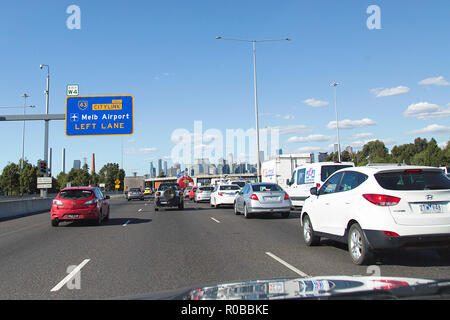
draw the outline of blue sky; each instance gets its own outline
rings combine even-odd
[[[45,71],[38,69],[41,63],[50,65],[51,80],[50,99],[50,113],[65,113],[66,84],[80,84],[80,95],[133,95],[135,100],[135,130],[133,136],[81,137],[66,137],[64,121],[50,122],[50,145],[53,149],[53,175],[61,172],[61,150],[66,147],[66,168],[70,169],[75,159],[89,158],[95,153],[97,170],[109,161],[121,164],[123,143],[123,165],[127,173],[148,174],[149,161],[170,156],[172,148],[171,133],[181,127],[193,133],[194,121],[202,120],[204,130],[248,129],[254,127],[252,50],[250,43],[216,40],[216,36],[247,39],[293,38],[290,42],[261,43],[257,45],[258,92],[261,127],[289,128],[280,138],[280,146],[284,152],[332,151],[330,146],[336,141],[336,131],[330,122],[335,121],[333,89],[329,85],[334,81],[341,83],[337,89],[339,120],[349,128],[340,130],[342,148],[348,145],[358,148],[370,139],[383,139],[388,147],[412,142],[415,137],[434,138],[442,145],[450,139],[450,80],[449,55],[450,5],[449,1],[383,1],[377,0],[253,1],[74,1],[11,1],[2,4],[0,12],[0,57],[3,64],[0,73],[0,106],[23,106],[23,93],[30,94],[28,102],[37,108],[27,109],[27,113],[45,113]],[[19,162],[22,148],[22,122],[1,122],[0,129],[2,150],[0,169],[10,161]],[[43,121],[26,123],[25,157],[33,163],[43,157]],[[66,27],[67,7],[74,4],[81,8],[81,30],[70,30]],[[365,22],[371,15],[365,12],[370,5],[378,5],[381,13],[381,29],[369,30]],[[21,114],[23,109],[0,109],[0,114]]]

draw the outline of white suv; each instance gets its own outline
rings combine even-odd
[[[450,245],[450,182],[439,168],[410,166],[381,166],[379,167],[360,167],[341,169],[328,178],[320,188],[311,188],[311,196],[306,200],[301,212],[301,224],[305,243],[309,246],[317,244],[322,237],[347,243],[350,255],[355,264],[365,264],[371,261],[375,251],[408,247],[419,248],[428,247],[438,249],[438,253],[448,257]]]

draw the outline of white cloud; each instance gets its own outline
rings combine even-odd
[[[291,137],[286,141],[289,142],[293,143],[300,142],[314,142],[329,141],[332,139],[334,139],[335,138],[331,136],[327,136],[320,134],[316,134],[314,135],[310,135],[305,137],[301,137],[295,136]]]
[[[360,148],[362,147],[369,142],[378,140],[384,143],[386,145],[384,146],[389,146],[395,144],[396,142],[397,141],[391,138],[382,139],[372,138],[374,139],[361,140],[353,141],[350,145],[355,148]]]
[[[348,119],[339,121],[339,129],[348,129],[361,128],[369,126],[373,126],[377,125],[374,121],[368,118],[363,118],[365,119],[357,120],[350,120]],[[336,121],[332,121],[328,123],[327,127],[330,129],[336,129]]]
[[[369,138],[374,136],[374,134],[372,133],[360,133],[353,135],[352,139],[353,138],[354,139]]]
[[[440,77],[433,77],[422,80],[417,83],[420,85],[430,85],[445,86],[449,86],[450,84],[448,81],[447,82],[443,76],[438,76]]]
[[[424,120],[436,118],[441,118],[450,116],[450,107],[446,109],[446,108],[433,104],[426,102],[421,102],[409,105],[407,109],[403,114],[407,117],[415,117],[419,119]]]
[[[449,141],[445,142],[438,143],[438,145],[441,149],[445,149],[447,146],[448,142]]]
[[[278,130],[280,135],[299,134],[310,132],[314,129],[314,128],[303,125],[291,125],[287,126],[280,126],[270,127],[266,127],[260,130]]]
[[[278,118],[280,118],[286,120],[290,120],[294,119],[294,116],[290,114],[283,115],[281,114],[265,113],[261,113],[261,116],[272,116]]]
[[[397,86],[399,87],[389,88],[379,88],[371,89],[371,93],[375,95],[378,98],[382,97],[393,96],[408,93],[410,90],[411,89],[405,86]]]
[[[304,103],[310,105],[308,106],[317,107],[321,107],[325,106],[329,104],[329,102],[325,101],[315,100],[317,99],[311,98],[303,101]]]
[[[133,147],[132,148],[128,148],[124,149],[124,153],[127,154],[140,155],[144,154],[148,154],[154,152],[158,150],[157,148],[141,148],[137,149]]]
[[[328,149],[320,147],[317,147],[308,146],[304,147],[301,147],[296,149],[296,152],[305,153],[310,153],[322,151],[323,152],[328,151]]]
[[[441,125],[436,124],[432,124],[422,129],[411,131],[410,134],[450,134],[450,125],[449,127]]]

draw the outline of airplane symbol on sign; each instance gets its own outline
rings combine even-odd
[[[76,114],[72,114],[70,115],[71,121],[76,122],[77,122],[79,117],[78,114],[74,113]]]

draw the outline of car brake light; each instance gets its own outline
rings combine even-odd
[[[286,193],[285,192],[284,200],[288,200],[289,199],[289,195]]]
[[[422,172],[422,170],[420,169],[408,169],[404,170],[404,172]]]
[[[373,280],[374,283],[373,288],[376,290],[389,290],[402,287],[409,286],[409,284],[408,283],[404,281],[392,280],[387,280],[381,279],[379,280]]]
[[[55,199],[54,199],[52,203],[58,205],[63,205],[63,202],[61,200]]]
[[[223,196],[223,193],[218,193],[219,196]]]
[[[160,196],[160,192],[156,192],[156,196]]]
[[[320,183],[316,183],[316,187],[319,188],[320,188],[321,184]]]
[[[259,202],[259,199],[256,194],[252,194],[250,197],[251,200],[258,200]]]
[[[391,231],[382,231],[383,234],[389,237],[397,237],[400,235],[396,233]]]
[[[381,206],[393,206],[398,204],[401,199],[400,198],[387,195],[373,194],[363,194],[363,197],[368,201],[376,205]]]

